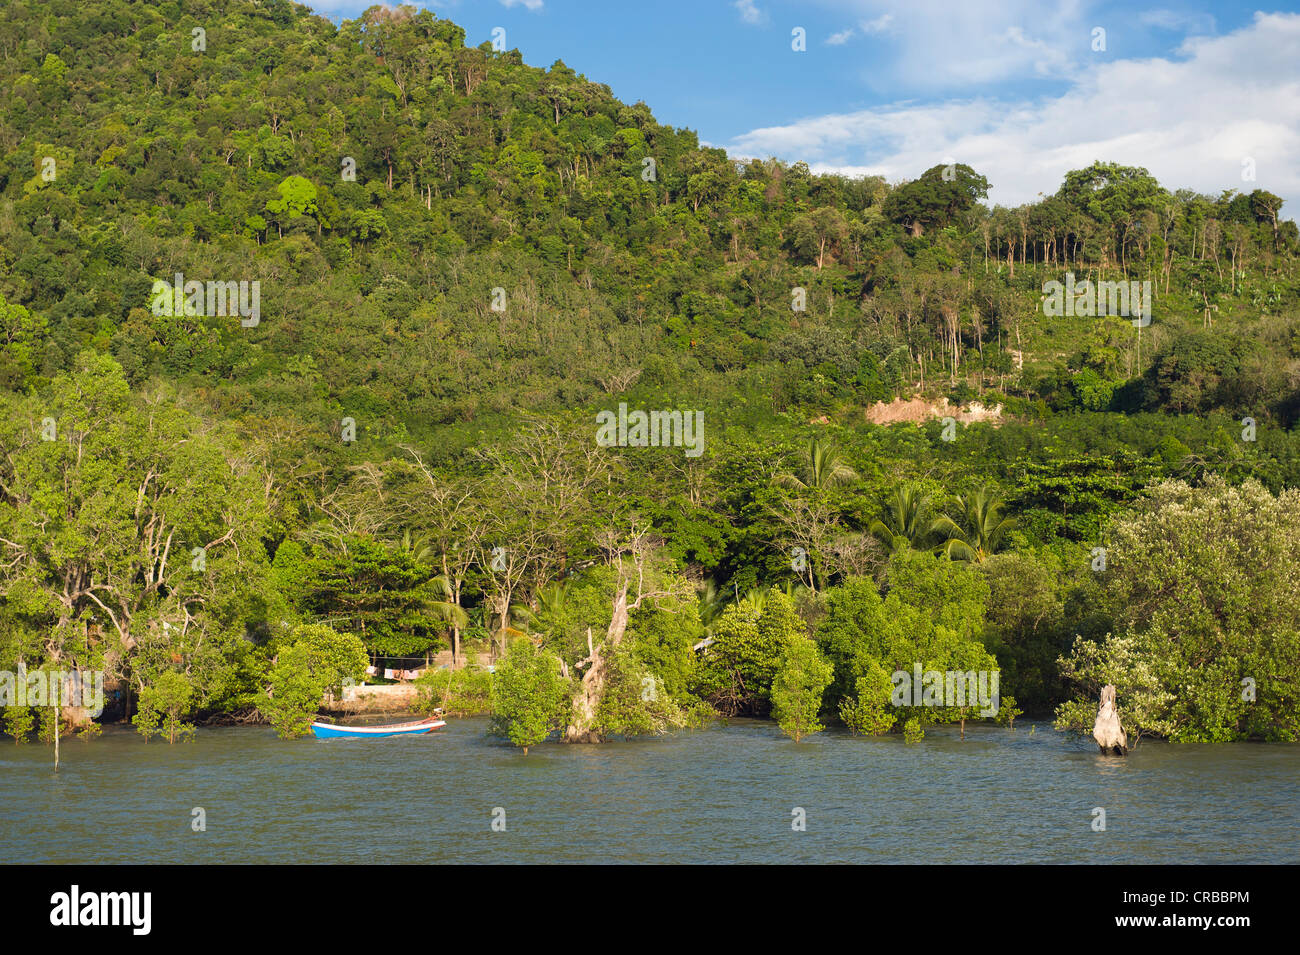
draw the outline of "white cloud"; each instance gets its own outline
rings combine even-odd
[[[1289,216],[1300,210],[1300,91],[1300,14],[1256,14],[1253,23],[1223,37],[1197,37],[1184,40],[1177,59],[1098,60],[1075,76],[1067,92],[1034,100],[975,96],[921,103],[907,102],[855,112],[813,117],[783,126],[754,130],[736,138],[727,148],[736,154],[807,161],[815,170],[883,175],[892,180],[912,178],[950,155],[990,178],[990,203],[1019,204],[1056,191],[1065,173],[1097,159],[1147,167],[1169,189],[1187,187],[1214,194],[1226,189],[1268,189],[1287,199]],[[1258,182],[1241,181],[1242,160],[1255,159]]]
[[[892,13],[886,13],[872,20],[864,20],[859,24],[864,33],[869,34],[874,34],[884,32],[894,20]]]
[[[1091,26],[1081,8],[1089,0],[847,0],[817,0],[856,25],[857,36],[890,35],[888,62],[874,61],[862,77],[871,87],[929,91],[944,89],[972,90],[975,86],[1021,76],[1027,71],[1034,75],[1057,75],[1065,71],[1071,59],[1087,54]]]
[[[1217,22],[1212,15],[1203,13],[1193,13],[1163,9],[1156,9],[1142,12],[1138,18],[1140,23],[1169,31],[1189,33],[1213,33]]]
[[[755,4],[754,0],[735,0],[733,5],[740,12],[742,20],[747,23],[752,24],[759,24],[766,21],[766,15],[763,11],[759,10]]]
[[[892,13],[886,13],[874,19],[860,21],[857,28],[850,27],[833,34],[825,41],[827,45],[838,46],[846,43],[857,35],[857,30],[861,30],[863,34],[868,36],[885,32],[894,20]]]
[[[522,6],[531,12],[535,12],[541,10],[544,4],[544,0],[500,0],[501,4],[507,8],[511,8],[515,6]]]

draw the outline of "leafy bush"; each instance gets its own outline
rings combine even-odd
[[[534,646],[530,640],[523,638],[513,642],[502,660],[497,664],[491,686],[492,732],[507,739],[526,754],[529,747],[543,742],[551,733],[562,730],[566,725],[571,702],[570,681],[561,675],[559,658]]]
[[[833,677],[833,668],[824,658],[813,641],[801,635],[791,640],[780,660],[771,689],[772,714],[782,731],[796,742],[823,729],[819,716],[823,703],[823,696]]]

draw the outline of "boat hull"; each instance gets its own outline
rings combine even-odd
[[[446,725],[444,720],[429,719],[414,722],[368,726],[347,726],[315,722],[310,725],[315,738],[379,738],[396,736],[423,735]]]

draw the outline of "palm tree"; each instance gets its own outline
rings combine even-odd
[[[721,591],[714,580],[710,578],[702,582],[697,588],[697,612],[704,629],[704,638],[696,643],[693,648],[697,651],[705,649],[714,642],[713,633],[714,625],[727,606],[727,598],[725,592]]]
[[[431,595],[444,599],[426,599],[425,607],[432,617],[448,624],[450,628],[463,629],[469,622],[469,615],[454,600],[454,590],[448,577],[444,574],[430,577],[424,584],[427,598]],[[399,551],[410,558],[414,563],[422,565],[427,569],[432,569],[432,559],[436,557],[436,549],[430,544],[427,535],[413,535],[409,527],[403,530]],[[453,655],[459,655],[454,647]]]
[[[510,615],[512,619],[523,621],[526,626],[534,630],[540,639],[554,636],[558,620],[567,608],[570,589],[570,580],[567,579],[548,583],[538,588],[533,597],[533,604],[511,604]]]
[[[737,605],[742,608],[752,609],[760,613],[764,610],[769,592],[766,588],[756,587],[749,590],[744,597],[737,600]]]
[[[893,553],[910,548],[924,550],[929,548],[931,539],[941,530],[939,521],[931,517],[931,498],[914,481],[897,486],[893,496],[884,507],[881,519],[873,521],[869,529],[871,534],[879,540]]]
[[[458,629],[464,628],[469,623],[469,615],[465,610],[451,600],[441,599],[428,599],[425,605],[431,616]],[[434,594],[441,598],[450,598],[453,593],[451,583],[445,575],[436,575],[424,583],[427,593]]]
[[[707,637],[712,635],[713,625],[726,607],[726,593],[720,590],[713,579],[706,579],[697,589],[697,608],[700,621],[704,628]]]
[[[409,527],[404,529],[400,546],[400,550],[413,558],[417,562],[428,564],[431,558],[435,556],[435,550],[429,543],[426,535],[413,536]]]
[[[980,563],[997,550],[1004,537],[1015,525],[1015,518],[1002,516],[1002,502],[986,487],[957,498],[960,515],[960,523],[945,515],[936,522],[937,530],[948,538],[938,548],[955,560],[968,560]]]
[[[508,646],[509,642],[520,637],[529,637],[528,633],[513,626],[509,625],[499,632],[494,630],[496,624],[493,618],[497,616],[498,612],[493,606],[491,601],[485,600],[479,606],[477,616],[472,618],[477,626],[491,635],[491,651],[495,659],[498,652],[497,637],[501,638],[503,646]],[[522,605],[511,604],[509,613],[513,615]]]
[[[774,480],[777,485],[802,490],[814,488],[824,489],[858,479],[859,475],[851,468],[845,464],[839,451],[831,443],[823,443],[820,438],[814,437],[810,442],[804,467],[804,479],[788,472],[777,475]]]

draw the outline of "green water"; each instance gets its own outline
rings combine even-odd
[[[662,738],[588,746],[545,744],[524,755],[485,736],[486,720],[466,718],[426,738],[280,741],[265,728],[201,728],[191,744],[145,743],[128,728],[108,727],[96,741],[65,740],[57,774],[49,746],[0,742],[0,858],[7,862],[350,863],[550,862],[1293,863],[1300,861],[1300,745],[1175,745],[1145,742],[1127,758],[1101,757],[1090,742],[1066,740],[1045,724],[973,728],[962,741],[955,728],[930,729],[924,741],[908,746],[898,736],[866,739],[831,731],[794,745],[765,722],[740,721]],[[1106,832],[1093,831],[1093,807],[1106,809]],[[192,831],[193,808],[206,811],[206,832]],[[505,831],[492,831],[493,809],[504,809]],[[806,831],[791,830],[796,806],[806,815]]]

